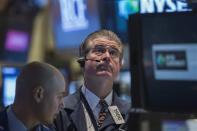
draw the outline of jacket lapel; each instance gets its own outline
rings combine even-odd
[[[75,124],[78,131],[86,131],[87,127],[86,129],[86,124],[85,117],[82,105],[80,103],[79,106],[75,109],[71,115],[71,119],[72,119],[74,124]]]
[[[66,104],[66,108],[72,111],[71,115],[70,116],[71,119],[78,131],[87,131],[85,117],[83,107],[80,101],[80,94],[79,89],[75,94],[71,95],[69,99],[68,97]]]

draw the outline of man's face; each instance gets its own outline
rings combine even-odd
[[[120,58],[121,52],[121,48],[119,44],[118,44],[114,41],[109,40],[105,38],[97,38],[90,41],[87,46],[87,51],[86,58],[87,60],[85,64],[84,71],[84,76],[89,79],[89,78],[92,79],[108,79],[115,80],[119,72],[121,65]],[[96,60],[98,61],[95,61]]]
[[[47,85],[52,87],[49,87],[48,88],[49,90],[44,91],[43,99],[41,103],[42,104],[40,109],[41,117],[41,122],[47,124],[51,124],[53,121],[55,117],[64,106],[64,101],[63,101],[65,94],[66,96],[65,87],[65,83],[64,79],[56,77],[54,77],[52,81],[50,85],[49,84]],[[50,90],[49,88],[50,88],[52,89]]]

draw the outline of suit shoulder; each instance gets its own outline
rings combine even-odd
[[[121,112],[126,114],[127,112],[128,114],[128,110],[129,111],[131,107],[131,103],[128,101],[124,100],[117,96],[115,96],[114,101],[114,103],[113,104],[117,106],[118,106],[118,107],[121,111]]]
[[[77,92],[76,93],[69,95],[64,98],[64,103],[66,108],[74,108],[76,104],[77,105],[80,101],[80,94],[81,93]]]
[[[121,106],[125,107],[126,108],[130,108],[131,107],[131,103],[129,101],[121,99],[120,97],[119,100],[121,104]]]

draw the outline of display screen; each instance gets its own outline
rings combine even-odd
[[[28,49],[29,39],[29,34],[26,32],[14,30],[10,30],[7,32],[5,46],[5,50],[17,52],[24,52]]]
[[[16,79],[19,74],[20,70],[20,68],[19,67],[11,66],[3,66],[1,70],[2,76],[2,98],[3,102],[2,102],[4,107],[5,107],[13,103],[15,95]]]
[[[97,30],[100,29],[100,24],[98,11],[98,7],[97,0],[56,0],[52,1],[52,10],[51,15],[52,13],[53,30],[55,38],[55,45],[56,49],[60,49],[58,50],[69,48],[67,49],[73,48],[77,48],[77,50],[79,46],[82,42],[85,37],[92,32]]]
[[[167,120],[162,120],[161,125],[161,131],[195,131],[197,128],[197,123],[196,119],[191,119],[192,118],[183,120],[179,119],[169,120],[165,119]]]
[[[197,56],[196,50],[197,52],[197,43],[188,43],[182,44],[184,43],[176,44],[172,44],[166,43],[168,44],[157,44],[153,45],[152,51],[153,55],[154,73],[154,78],[157,80],[178,80],[183,81],[181,80],[193,81],[197,81],[197,69],[196,71],[197,62],[196,64],[197,59],[196,54]]]
[[[162,121],[162,127],[161,125],[162,129],[161,131],[189,131],[189,129],[188,129],[186,121],[176,120],[177,121],[173,120],[166,120]]]
[[[136,71],[134,76],[137,77],[136,80],[140,89],[141,99],[144,100],[143,106],[147,109],[152,110],[160,111],[183,112],[197,112],[197,105],[195,104],[197,100],[197,70],[196,72],[197,64],[197,26],[195,26],[197,21],[197,14],[194,12],[184,12],[180,13],[158,14],[143,14],[134,16],[130,19],[131,42],[134,46],[131,46],[131,68],[135,68],[139,71]]]
[[[5,36],[5,40],[2,44],[0,60],[6,62],[26,62],[28,58],[28,55],[30,47],[30,39],[31,35],[28,31],[20,29],[11,28],[9,29],[8,29]]]

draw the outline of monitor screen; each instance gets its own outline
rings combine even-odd
[[[188,131],[188,127],[187,126],[186,121],[180,120],[163,120],[161,124],[161,131]]]
[[[154,112],[153,112],[133,113],[135,112],[132,113],[131,112],[128,120],[129,124],[129,131],[131,130],[142,131],[196,131],[197,127],[196,115],[187,114],[173,113]]]
[[[85,37],[92,32],[97,30],[100,29],[100,24],[98,12],[98,7],[97,0],[53,0],[52,3],[52,8],[51,12],[52,16],[52,26],[54,34],[55,44],[55,48],[58,50],[68,49],[77,48],[77,50],[79,46],[82,42]]]
[[[144,107],[145,109],[157,111],[178,112],[197,112],[197,107],[196,103],[197,99],[197,56],[197,25],[196,27],[197,19],[197,13],[193,12],[180,12],[182,13],[152,14],[137,14],[130,17],[130,23],[129,32],[131,37],[130,42],[130,57],[132,73],[134,78],[134,92],[138,93],[134,95],[133,102],[137,104],[137,103]]]
[[[29,39],[29,34],[27,32],[15,30],[8,30],[6,37],[5,46],[5,50],[17,52],[24,52],[28,49]]]
[[[30,38],[31,34],[27,31],[22,29],[8,28],[5,36],[5,40],[2,45],[1,52],[0,60],[6,62],[23,62],[27,61],[28,57],[28,55],[30,47]]]
[[[19,74],[20,70],[20,68],[15,66],[2,66],[1,70],[2,76],[2,99],[3,107],[7,106],[13,103],[15,95],[15,89],[16,83],[16,79]]]
[[[175,118],[177,119],[165,119],[161,120],[161,131],[195,131],[197,128],[197,123],[196,118],[191,118],[179,119]]]

